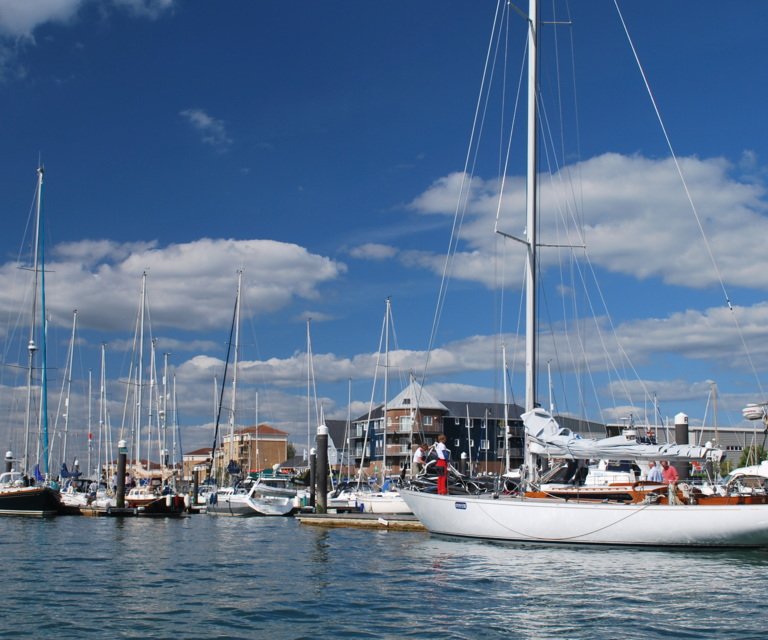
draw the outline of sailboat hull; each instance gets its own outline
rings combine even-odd
[[[49,487],[37,486],[0,489],[0,515],[16,515],[38,517],[44,517],[56,515],[60,508],[60,501],[59,492]]]
[[[768,547],[768,505],[687,505],[596,503],[510,497],[438,495],[410,490],[401,490],[401,495],[425,527],[433,534],[500,541],[563,544],[621,545],[653,547]]]
[[[257,495],[252,492],[246,493],[233,493],[226,489],[211,495],[206,511],[209,515],[218,516],[241,517],[274,516],[287,516],[292,514],[295,509],[293,499],[287,496],[267,495]]]

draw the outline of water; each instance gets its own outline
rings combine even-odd
[[[625,549],[513,546],[442,539],[416,532],[315,528],[291,518],[229,519],[198,515],[180,519],[122,519],[63,517],[47,520],[0,518],[0,553],[4,575],[4,593],[0,603],[0,638],[274,638],[510,638],[756,638],[765,636],[768,551],[731,552],[635,551]]]

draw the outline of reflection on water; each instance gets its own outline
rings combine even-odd
[[[761,637],[766,610],[768,551],[671,551],[495,544],[437,538],[422,533],[318,528],[301,524],[291,518],[233,519],[196,516],[176,520],[64,518],[50,520],[0,519],[0,539],[6,583],[0,637],[70,637],[171,638],[252,637],[291,638],[350,637],[390,638],[440,636],[447,638],[558,638],[641,637],[646,638]]]

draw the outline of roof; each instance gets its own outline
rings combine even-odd
[[[480,402],[443,401],[450,416],[458,418],[466,418],[467,414],[472,419],[485,419],[487,410],[488,419],[504,419],[504,403]],[[514,404],[509,404],[507,410],[507,415],[509,420],[519,419],[522,412],[522,408]]]
[[[206,447],[192,451],[186,452],[183,454],[185,457],[198,456],[210,456],[211,452],[211,447]]]
[[[263,423],[262,424],[246,427],[235,432],[240,435],[248,433],[254,434],[259,437],[270,437],[268,436],[286,437],[289,435],[287,432],[280,430]]]
[[[330,420],[326,419],[325,424],[328,429],[330,438],[337,449],[341,449],[344,445],[345,435],[347,431],[347,420]]]
[[[420,385],[416,380],[412,380],[410,384],[394,398],[387,402],[387,409],[409,409],[430,410],[448,411],[448,408]]]

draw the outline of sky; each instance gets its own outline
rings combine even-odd
[[[520,330],[522,246],[493,232],[495,224],[510,236],[525,234],[525,101],[516,100],[525,47],[525,20],[513,6],[500,22],[508,59],[493,53],[494,87],[478,102],[496,14],[496,0],[351,1],[0,0],[0,250],[3,363],[0,385],[0,443],[18,451],[22,431],[29,293],[30,227],[38,163],[43,163],[50,406],[58,425],[74,309],[78,309],[69,406],[70,447],[84,446],[88,407],[96,415],[103,343],[110,424],[121,427],[143,274],[147,274],[148,329],[175,378],[178,420],[185,450],[210,445],[240,270],[243,274],[236,424],[267,423],[288,433],[300,454],[315,435],[315,406],[328,418],[356,417],[383,398],[380,348],[387,297],[392,298],[388,395],[401,391],[411,370],[436,397],[447,400],[503,401],[501,343],[506,345],[512,401],[524,401]],[[549,388],[558,412],[606,421],[689,414],[691,423],[743,424],[741,407],[766,400],[768,340],[765,126],[768,3],[742,2],[725,12],[714,0],[624,2],[559,0],[542,8],[542,128],[549,142],[540,155],[543,242],[559,246],[541,250],[541,363],[539,402],[548,404]],[[662,129],[622,26],[623,18],[661,117]],[[309,333],[316,401],[307,402]]]

